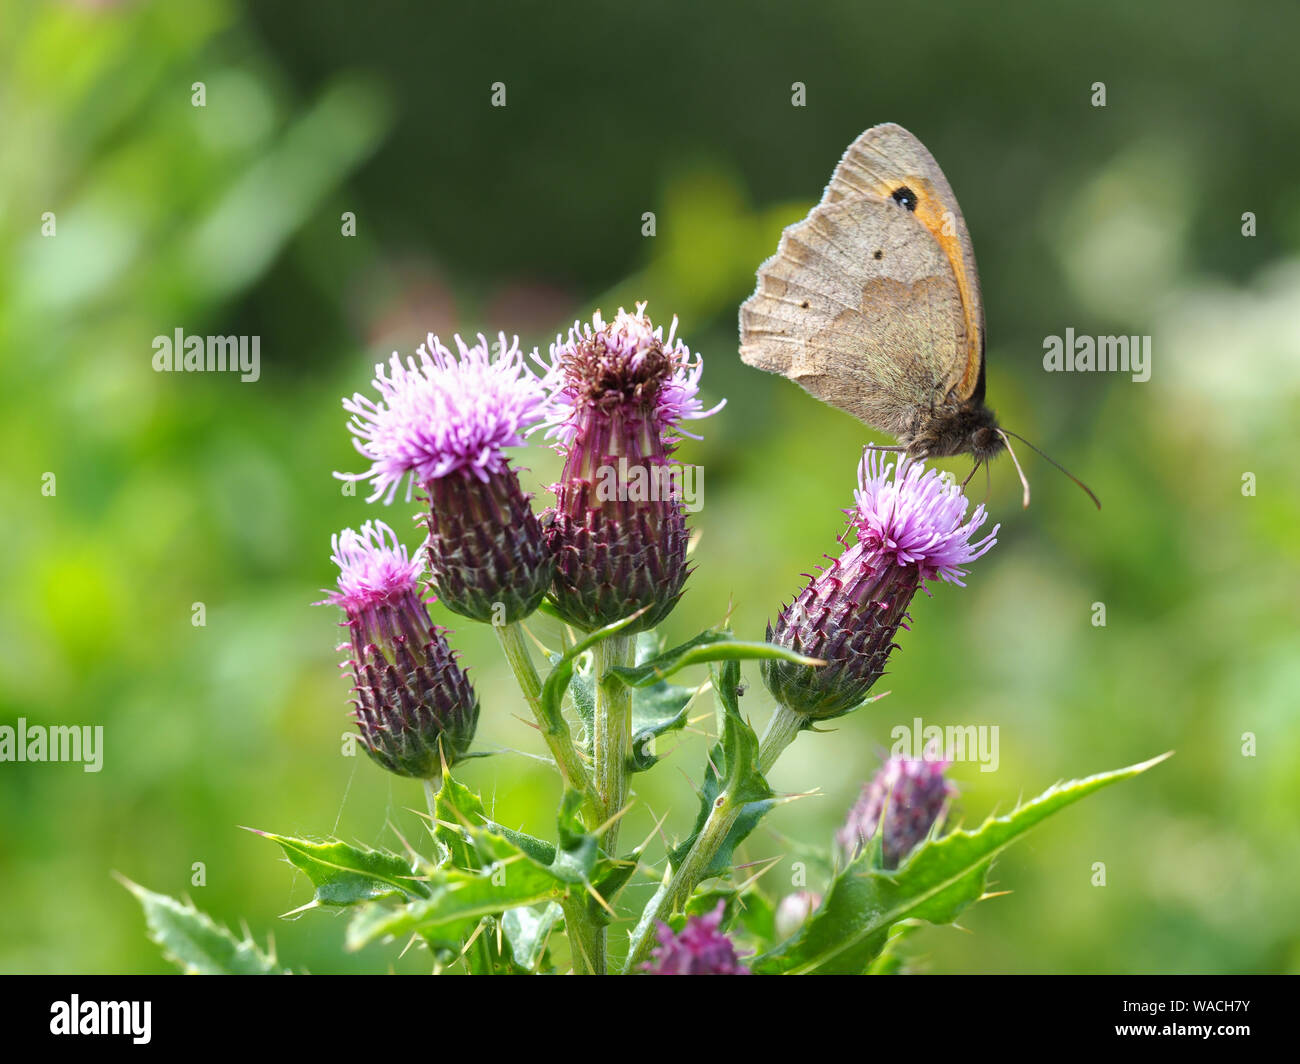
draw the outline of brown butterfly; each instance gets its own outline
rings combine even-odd
[[[954,194],[935,159],[916,137],[896,124],[881,124],[862,133],[846,151],[819,203],[804,220],[785,229],[775,255],[759,267],[757,289],[740,310],[741,358],[749,365],[788,377],[816,397],[895,437],[910,457],[918,458],[973,454],[977,468],[1005,448],[1011,453],[1029,501],[1029,486],[1010,446],[1009,435],[985,404],[985,324],[977,269],[969,234]],[[1092,491],[1067,472],[1096,501]]]

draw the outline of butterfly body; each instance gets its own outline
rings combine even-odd
[[[1004,440],[994,415],[984,404],[984,318],[974,254],[966,226],[949,184],[928,150],[902,127],[888,123],[866,130],[847,150],[817,206],[804,220],[785,229],[775,255],[759,267],[757,291],[740,308],[741,356],[747,364],[789,377],[814,396],[897,438],[909,455],[919,458],[969,453],[983,461],[1003,450]]]

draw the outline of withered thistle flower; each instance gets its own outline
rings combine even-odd
[[[377,403],[359,394],[344,402],[357,450],[373,464],[361,474],[337,474],[341,479],[370,480],[375,488],[370,498],[391,501],[402,481],[418,486],[428,499],[426,552],[433,584],[446,608],[475,620],[503,625],[523,619],[536,609],[551,582],[554,563],[537,520],[503,449],[524,444],[526,433],[539,424],[548,412],[547,386],[524,363],[516,341],[508,345],[502,333],[495,358],[482,334],[473,347],[455,335],[456,355],[431,334],[418,352],[419,361],[393,356],[388,367],[377,365],[374,385],[381,398]]]
[[[552,344],[550,369],[560,377],[555,410],[549,419],[565,463],[546,533],[557,562],[552,594],[558,609],[571,624],[589,630],[606,625],[647,608],[631,631],[655,626],[672,610],[682,593],[689,570],[686,560],[687,530],[680,483],[669,461],[683,432],[679,422],[709,416],[724,404],[705,411],[698,395],[702,364],[675,335],[675,317],[667,336],[645,316],[642,302],[631,315],[621,308],[613,321],[606,323],[598,311],[587,326],[574,325],[567,339]]]
[[[354,685],[353,714],[363,743],[373,761],[401,776],[433,780],[441,774],[443,758],[450,767],[467,752],[475,733],[479,712],[478,699],[464,671],[459,667],[441,629],[433,624],[419,590],[420,562],[411,559],[388,525],[367,521],[358,533],[350,528],[333,537],[333,560],[340,570],[336,588],[321,604],[339,605],[345,612],[349,641],[338,648],[350,652],[342,667],[351,670]]]
[[[971,539],[987,518],[982,504],[964,521],[968,503],[958,484],[906,458],[885,462],[874,449],[867,451],[860,466],[856,506],[847,512],[857,540],[808,583],[768,629],[768,640],[828,663],[820,668],[766,659],[760,668],[765,683],[777,701],[808,720],[824,720],[845,714],[860,705],[884,670],[915,590],[936,578],[962,586],[963,567],[992,548],[999,525],[978,542]]]
[[[944,774],[951,762],[939,758],[937,754],[916,760],[892,756],[864,787],[859,799],[851,809],[844,825],[836,834],[836,843],[845,860],[852,860],[880,828],[882,809],[884,816],[881,844],[881,863],[885,869],[894,869],[927,836],[943,814],[956,789]]]
[[[715,910],[703,916],[691,916],[680,934],[675,934],[667,924],[660,922],[657,929],[658,944],[652,952],[653,960],[642,966],[649,974],[670,975],[745,975],[752,974],[739,962],[732,942],[719,928],[725,909],[724,903],[720,902]]]

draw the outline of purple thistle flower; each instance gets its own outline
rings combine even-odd
[[[916,589],[937,578],[961,586],[965,565],[987,552],[995,544],[998,527],[976,542],[972,538],[988,517],[981,505],[965,520],[968,503],[958,484],[905,458],[878,466],[878,452],[869,449],[860,464],[856,506],[847,513],[858,540],[817,574],[768,628],[768,640],[828,662],[820,668],[767,659],[760,664],[764,682],[778,702],[812,721],[840,716],[859,706],[882,674]]]
[[[969,521],[962,522],[969,504],[960,487],[942,474],[904,456],[899,459],[896,468],[874,449],[866,451],[859,469],[859,487],[855,493],[856,507],[850,513],[861,544],[876,556],[900,567],[915,565],[924,581],[938,577],[963,587],[964,566],[987,552],[995,544],[998,525],[980,541],[972,542],[973,535],[987,520],[984,505],[977,506]]]
[[[843,827],[837,832],[836,842],[845,860],[853,860],[878,830],[883,810],[884,822],[881,843],[881,865],[892,870],[928,835],[944,813],[955,792],[954,785],[943,775],[951,763],[929,752],[919,761],[892,756],[864,787],[860,797],[850,811]]]
[[[570,623],[585,629],[598,628],[649,607],[632,630],[653,627],[669,613],[681,595],[688,572],[686,561],[687,532],[679,482],[669,461],[682,435],[681,422],[709,416],[724,404],[705,410],[698,396],[702,364],[676,336],[676,318],[666,336],[645,316],[642,302],[631,315],[621,308],[613,321],[606,324],[598,311],[587,326],[574,325],[566,342],[557,337],[548,369],[560,379],[548,425],[566,461],[546,534],[558,564],[551,593],[559,610]]]
[[[401,482],[409,477],[406,498],[410,501],[412,484],[422,485],[457,472],[485,481],[508,468],[503,448],[525,444],[525,434],[547,418],[549,407],[546,384],[527,367],[515,339],[508,347],[504,333],[498,335],[501,354],[494,359],[483,334],[472,348],[456,335],[457,356],[431,334],[418,351],[419,360],[392,355],[388,370],[378,363],[373,383],[381,398],[378,403],[358,393],[343,402],[357,451],[372,463],[370,470],[356,474],[335,474],[340,480],[369,480],[375,489],[366,501],[392,501]]]
[[[392,358],[389,371],[377,365],[374,383],[381,397],[378,403],[359,395],[344,401],[356,448],[373,463],[364,474],[335,474],[344,480],[370,480],[375,489],[369,501],[384,497],[390,503],[402,481],[419,486],[430,502],[426,551],[434,585],[444,605],[458,614],[497,624],[513,623],[533,613],[551,583],[554,563],[537,520],[503,449],[523,444],[525,435],[544,421],[550,409],[547,380],[536,376],[525,364],[516,342],[499,335],[500,354],[494,358],[483,335],[472,348],[456,335],[456,356],[432,334],[415,359]]]
[[[364,523],[359,533],[349,528],[334,536],[332,559],[340,570],[336,588],[323,602],[344,609],[350,641],[338,647],[351,653],[341,667],[351,670],[354,684],[353,715],[368,753],[378,764],[398,775],[428,779],[440,776],[444,757],[449,766],[465,755],[473,739],[479,712],[478,700],[464,672],[459,667],[441,629],[433,625],[419,590],[420,562],[411,559],[389,526],[377,521]]]
[[[724,914],[725,904],[721,901],[711,914],[690,917],[681,933],[676,935],[666,923],[659,922],[657,928],[658,945],[652,952],[653,959],[642,966],[649,974],[668,975],[745,975],[752,974],[738,961],[732,941],[719,929]]]

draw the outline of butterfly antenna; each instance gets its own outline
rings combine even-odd
[[[1011,450],[1010,443],[1007,437],[1011,436],[1024,443],[1064,474],[1083,490],[1092,500],[1100,511],[1101,507],[1100,499],[1096,495],[1085,483],[1040,449],[1023,437],[1013,432],[999,429],[1000,434],[1006,443],[1014,462],[1015,456]],[[1028,506],[1028,486],[1026,482],[1025,487],[1025,505]],[[1022,473],[1021,478],[1023,483],[1024,478]],[[1019,465],[1017,461],[1017,468],[1019,471]]]
[[[1017,458],[1012,447],[1006,431],[998,428],[997,432],[1002,437],[1015,466],[1023,488],[1023,508],[1028,508],[1031,496],[1029,483]]]

